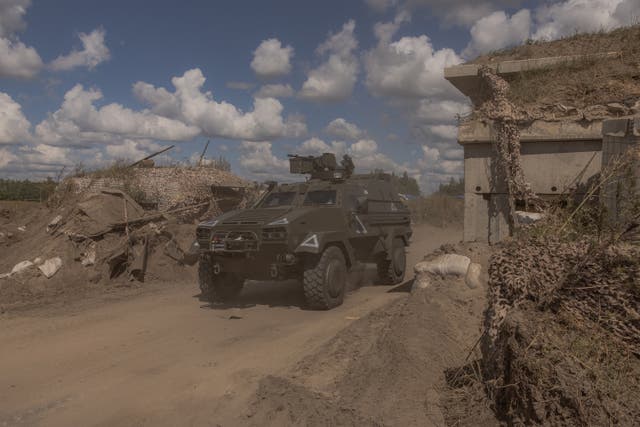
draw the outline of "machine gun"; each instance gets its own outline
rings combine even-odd
[[[320,156],[312,156],[288,155],[290,164],[290,173],[301,174],[310,174],[312,179],[333,180],[343,180],[349,178],[352,174],[355,167],[353,162],[350,156],[344,155],[339,167],[334,153],[324,153]]]

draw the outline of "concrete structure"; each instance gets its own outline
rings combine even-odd
[[[622,219],[624,202],[636,203],[640,186],[640,166],[638,158],[629,158],[630,150],[640,146],[640,116],[629,118],[608,120],[603,123],[602,136],[603,134],[602,167],[603,171],[608,171],[615,167],[615,163],[624,160],[630,160],[629,168],[633,175],[625,176],[629,169],[620,171],[614,178],[603,187],[601,199],[607,209],[610,221],[616,222]]]
[[[587,190],[586,182],[601,170],[602,156],[602,121],[549,121],[537,120],[521,128],[521,159],[526,180],[531,184],[533,190],[544,198],[558,196],[570,188],[577,189],[578,194]],[[471,118],[459,124],[458,141],[464,148],[465,201],[464,240],[495,243],[508,236],[508,202],[505,187],[495,179],[493,144],[493,128],[491,122]],[[445,69],[445,77],[474,102],[481,98],[484,89],[478,74],[479,64],[457,66]],[[490,65],[501,75],[508,75],[593,57],[606,57],[618,55],[614,52],[596,55],[545,58],[517,61],[506,61]]]
[[[492,68],[500,75],[506,77],[523,72],[543,69],[578,61],[597,59],[615,58],[620,56],[621,52],[608,52],[588,55],[581,55],[563,56],[518,60],[512,60],[486,64]],[[478,71],[481,65],[479,64],[464,64],[444,69],[444,77],[449,81],[462,93],[473,100],[476,95],[480,93],[482,89],[480,80],[478,77]]]
[[[535,122],[529,127],[521,131],[521,153],[522,165],[525,176],[534,191],[544,197],[552,197],[561,194],[569,188],[583,188],[582,193],[586,190],[586,181],[600,171],[602,146],[601,123],[596,123],[583,127],[575,123],[557,122]],[[495,157],[492,145],[492,127],[487,123],[472,121],[460,125],[458,139],[464,150],[465,200],[464,241],[487,241],[491,243],[498,242],[508,235],[508,205],[505,185],[496,180],[493,162]]]

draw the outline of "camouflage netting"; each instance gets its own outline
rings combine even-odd
[[[533,301],[538,309],[556,312],[562,310],[571,313],[579,320],[594,322],[629,346],[630,350],[640,357],[640,264],[640,250],[637,246],[621,245],[598,246],[586,241],[565,242],[553,237],[532,237],[510,243],[492,256],[490,267],[490,320],[489,335],[494,338],[507,311],[527,301]]]
[[[527,117],[508,99],[509,85],[507,81],[497,75],[494,70],[486,66],[480,66],[479,75],[486,86],[487,95],[477,111],[481,116],[493,121],[494,139],[494,145],[496,152],[497,169],[499,182],[504,182],[508,194],[510,215],[509,222],[512,233],[515,222],[515,207],[516,201],[523,201],[528,210],[540,211],[543,205],[541,200],[532,190],[525,178],[521,163],[520,152],[520,130],[518,124]]]
[[[631,425],[640,419],[640,262],[640,248],[625,244],[596,244],[586,240],[564,241],[557,237],[531,236],[507,243],[492,256],[489,271],[489,303],[485,320],[486,332],[482,344],[483,373],[488,394],[498,417],[509,423],[540,423],[552,425]]]

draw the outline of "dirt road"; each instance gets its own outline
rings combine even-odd
[[[342,307],[326,312],[301,310],[302,297],[293,284],[269,285],[250,283],[234,307],[212,308],[197,300],[196,284],[176,285],[152,293],[88,308],[86,305],[0,318],[0,426],[27,425],[65,426],[194,425],[238,425],[245,411],[246,399],[255,391],[258,380],[268,374],[276,374],[312,352],[351,322],[393,299],[404,297],[403,292],[391,292],[389,287],[364,286],[350,293]],[[412,266],[426,253],[444,243],[460,241],[461,230],[422,226],[415,229],[414,243],[409,252],[408,265]]]

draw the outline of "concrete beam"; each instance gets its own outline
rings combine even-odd
[[[521,129],[521,142],[572,141],[577,141],[602,140],[602,122],[592,122],[585,124],[574,122],[552,122],[537,120],[528,125],[526,128]],[[462,145],[477,143],[486,143],[492,141],[492,128],[489,121],[470,120],[459,124],[458,131],[458,142]]]
[[[602,136],[621,137],[633,136],[637,137],[640,136],[640,116],[634,116],[636,117],[627,118],[611,119],[603,121],[602,132]]]
[[[599,59],[616,58],[620,56],[621,52],[606,52],[586,55],[575,55],[516,60],[502,61],[487,65],[495,70],[499,75],[506,76],[528,71],[544,69],[581,60]],[[463,64],[444,69],[444,77],[449,81],[461,92],[468,97],[472,97],[480,91],[480,79],[477,74],[481,64]]]

